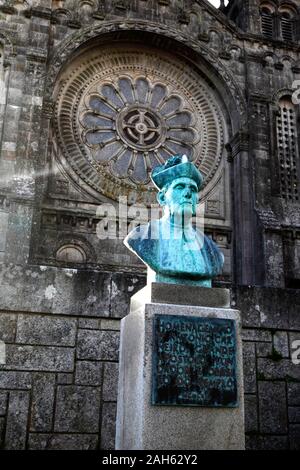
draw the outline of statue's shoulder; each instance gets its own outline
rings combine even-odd
[[[127,236],[124,241],[125,245],[132,247],[130,248],[136,247],[137,244],[145,244],[143,243],[149,244],[153,240],[157,238],[156,234],[157,234],[159,230],[159,226],[158,221],[152,221],[145,225],[141,225],[133,229]]]
[[[208,253],[219,261],[219,263],[223,265],[224,261],[224,256],[219,247],[211,238],[205,235],[204,236],[204,245],[205,249]]]

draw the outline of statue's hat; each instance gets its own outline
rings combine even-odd
[[[202,176],[200,172],[193,163],[189,161],[186,155],[176,155],[168,159],[164,165],[161,165],[154,168],[151,175],[151,179],[158,189],[162,189],[165,185],[171,183],[175,178],[185,177],[193,179],[196,183],[198,187],[198,192],[201,188],[203,180]]]

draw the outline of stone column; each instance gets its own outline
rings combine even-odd
[[[151,283],[132,297],[130,314],[121,321],[121,338],[116,443],[116,450],[185,450],[210,450],[217,449],[232,450],[245,449],[244,422],[242,356],[240,313],[229,308],[229,291],[225,289],[214,289],[166,284]]]

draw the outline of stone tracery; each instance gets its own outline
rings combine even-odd
[[[150,182],[149,174],[152,168],[164,162],[170,155],[178,153],[187,153],[190,160],[195,162],[205,176],[205,186],[211,181],[219,166],[222,154],[223,130],[221,113],[207,86],[194,70],[179,60],[167,54],[158,58],[155,51],[141,48],[117,48],[104,47],[99,58],[99,53],[80,63],[69,76],[61,90],[57,101],[55,123],[61,155],[66,163],[66,170],[71,169],[95,191],[113,199],[121,195],[135,194],[134,201],[144,202],[147,194],[147,203],[155,202],[155,191]]]

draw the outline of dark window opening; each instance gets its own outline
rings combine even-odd
[[[300,289],[300,279],[288,278],[286,278],[285,281],[285,286],[286,288],[295,289]]]
[[[281,24],[282,36],[283,40],[288,41],[293,41],[293,22],[289,15],[285,13],[283,13],[281,19]]]
[[[282,198],[289,202],[299,202],[299,186],[297,162],[298,149],[297,148],[297,126],[295,109],[290,97],[286,96],[281,99],[279,105],[279,111],[276,120],[277,144],[280,181],[279,181]]]
[[[273,18],[273,14],[266,8],[262,8],[261,13],[262,33],[265,37],[272,39],[273,37],[274,27]]]

